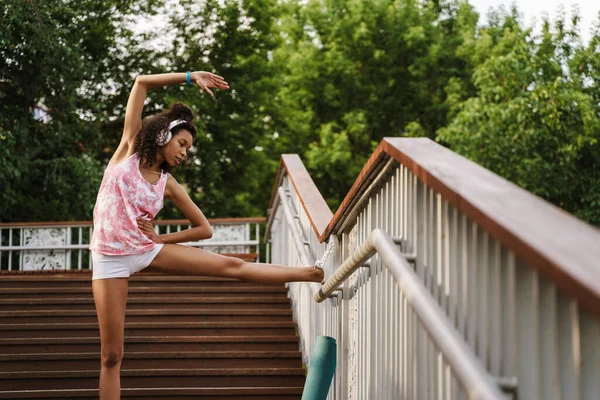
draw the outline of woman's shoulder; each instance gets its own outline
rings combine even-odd
[[[165,173],[166,177],[165,192],[164,192],[165,197],[170,198],[171,195],[175,186],[179,184],[175,178],[168,172]]]

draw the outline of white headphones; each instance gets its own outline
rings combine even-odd
[[[171,140],[172,136],[171,130],[175,127],[182,124],[187,123],[187,121],[182,119],[178,119],[173,121],[169,124],[167,129],[162,130],[159,134],[156,139],[156,142],[158,146],[163,146],[167,144]]]

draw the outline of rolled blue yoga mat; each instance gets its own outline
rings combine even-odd
[[[308,373],[303,391],[302,400],[325,400],[329,391],[334,373],[336,368],[336,343],[334,338],[326,336],[317,336],[308,368]]]

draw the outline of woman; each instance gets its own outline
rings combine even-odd
[[[229,89],[223,78],[208,72],[191,72],[137,76],[128,100],[122,138],[105,171],[94,210],[94,229],[90,246],[93,262],[92,288],[98,317],[101,342],[100,400],[120,399],[120,368],[124,347],[124,325],[129,276],[149,266],[164,273],[234,278],[261,283],[280,283],[294,281],[323,281],[323,270],[314,267],[292,268],[279,265],[247,263],[239,259],[177,244],[211,238],[212,229],[202,212],[190,198],[186,191],[167,171],[183,162],[194,141],[196,130],[192,122],[194,116],[190,108],[182,104],[176,104],[170,109],[142,122],[141,115],[147,91],[153,88],[182,83],[194,84],[214,97],[210,88]],[[151,221],[162,207],[164,198],[170,199],[192,224],[192,228],[171,234],[157,235],[153,229]]]

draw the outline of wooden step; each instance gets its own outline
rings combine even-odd
[[[121,369],[121,386],[126,387],[146,388],[153,387],[162,387],[166,385],[174,387],[248,387],[291,386],[300,386],[304,384],[305,371],[301,368],[195,368],[193,369]],[[91,370],[22,371],[18,372],[0,372],[0,387],[4,390],[22,390],[43,388],[48,390],[63,389],[91,389],[97,386],[100,373],[99,369]]]
[[[238,287],[229,285],[225,286],[175,286],[129,286],[128,294],[155,294],[159,293],[164,294],[179,295],[215,293],[221,293],[225,294],[232,293],[287,293],[287,289],[282,286],[242,286]],[[47,296],[70,294],[88,294],[92,295],[92,289],[91,284],[86,287],[67,288],[60,286],[52,285],[37,287],[28,287],[24,288],[12,287],[6,287],[0,288],[0,298],[4,298],[9,299],[18,296],[21,298],[28,297],[37,297],[41,295]]]
[[[213,286],[214,287],[226,286],[235,287],[250,287],[261,286],[284,287],[284,284],[277,284],[267,285],[227,278],[192,276],[149,275],[139,275],[137,274],[130,277],[128,281],[128,287],[134,287],[143,286],[152,287],[166,285],[205,287]],[[40,287],[59,284],[63,287],[73,288],[78,287],[91,287],[92,280],[91,274],[85,275],[55,275],[41,276],[37,275],[11,276],[12,275],[4,276],[0,275],[0,288],[7,287],[7,288],[14,287],[24,288],[33,287]]]
[[[142,273],[130,277],[125,324],[125,348],[121,371],[122,399],[155,400],[189,399],[232,400],[300,400],[305,379],[298,339],[286,287],[282,285],[261,285],[229,279]],[[0,399],[97,399],[100,368],[100,339],[90,271],[86,273],[0,274]]]
[[[181,351],[297,351],[299,346],[297,336],[279,336],[266,335],[262,336],[125,336],[124,352],[158,352]],[[65,338],[57,337],[35,338],[0,338],[0,354],[46,353],[69,352],[100,352],[100,337],[85,337]]]
[[[125,322],[125,336],[141,336],[180,335],[215,336],[219,335],[230,336],[295,335],[295,324],[291,322],[249,322],[232,321],[228,322]],[[99,328],[97,323],[75,323],[67,324],[55,322],[57,323],[17,324],[0,324],[0,338],[18,338],[53,337],[93,337],[98,336]]]
[[[300,368],[302,364],[301,352],[297,351],[212,351],[194,352],[175,351],[171,352],[129,352],[125,354],[121,367],[127,369],[193,368],[198,367],[225,368],[229,367],[248,368]],[[59,370],[92,370],[99,367],[100,359],[100,354],[95,352],[91,353],[36,353],[14,354],[0,354],[0,372]]]
[[[303,387],[297,387],[271,387],[267,388],[261,387],[217,387],[205,388],[196,387],[180,388],[176,387],[158,388],[121,388],[121,399],[152,400],[225,400],[300,400]],[[52,399],[88,400],[92,398],[98,399],[98,389],[66,389],[64,390],[34,390],[12,391],[0,391],[0,399],[27,399],[31,400]]]
[[[288,309],[271,309],[267,308],[245,309],[209,309],[205,308],[167,309],[136,309],[132,307],[126,309],[126,322],[155,322],[230,321],[274,321],[289,320],[292,311]],[[0,325],[19,323],[50,323],[55,322],[58,317],[62,323],[76,323],[97,322],[97,315],[95,310],[60,310],[53,310],[5,311],[0,311]]]
[[[261,308],[276,308],[289,309],[290,305],[289,300],[285,293],[264,296],[257,294],[253,296],[232,296],[214,295],[210,296],[198,295],[182,297],[169,295],[168,297],[141,297],[135,296],[127,298],[127,306],[139,309],[173,309],[188,308],[188,305],[198,305],[215,309],[224,308],[248,309]],[[95,310],[94,299],[89,295],[75,297],[66,293],[64,297],[48,298],[42,298],[0,299],[0,309],[4,311],[49,310],[65,309],[74,310]]]

